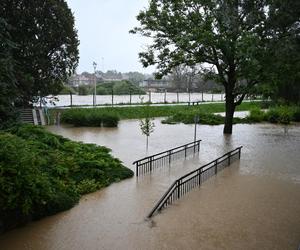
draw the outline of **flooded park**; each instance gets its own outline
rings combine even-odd
[[[233,135],[223,136],[222,126],[197,125],[197,138],[202,139],[200,152],[185,159],[179,159],[150,173],[113,184],[97,192],[84,196],[78,205],[68,211],[31,223],[24,227],[13,230],[0,236],[0,245],[2,250],[26,249],[157,249],[297,249],[300,242],[300,125],[285,126],[268,124],[258,124],[254,125],[235,125]],[[146,153],[146,139],[141,133],[138,120],[125,120],[120,122],[118,128],[88,128],[57,126],[49,126],[48,130],[73,140],[102,145],[112,148],[112,154],[122,160],[125,165],[134,170],[133,162],[148,155],[166,150],[193,141],[194,131],[193,125],[162,125],[159,119],[155,119],[155,132],[150,136],[149,149]],[[224,170],[211,178],[179,200],[149,220],[145,219],[149,212],[175,179],[239,146],[243,146],[240,160],[236,161]]]
[[[113,104],[131,104],[129,103],[135,104],[143,102],[162,103],[192,102],[203,101],[209,102],[214,101],[224,101],[224,94],[198,93],[174,93],[170,92],[166,93],[162,92],[152,92],[145,95],[113,95]],[[85,105],[93,105],[93,95],[72,95],[72,105],[76,105],[80,106]],[[96,95],[96,105],[108,105],[112,104],[112,95]],[[67,106],[71,105],[70,95],[57,95],[58,101],[56,102],[56,106]],[[51,106],[50,102],[48,106]]]

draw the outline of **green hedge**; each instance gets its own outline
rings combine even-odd
[[[119,116],[115,114],[113,114],[106,112],[101,112],[101,110],[95,109],[71,109],[62,113],[61,119],[62,123],[71,124],[75,126],[79,126],[104,127],[117,127],[118,125],[119,120]]]
[[[300,107],[296,106],[275,106],[273,107],[272,107],[266,112],[261,111],[259,108],[255,108],[250,110],[250,115],[246,119],[250,122],[260,122],[265,121],[273,123],[288,124],[289,124],[293,121],[295,122],[299,122],[300,120]]]
[[[109,149],[91,144],[85,144],[71,141],[62,137],[50,133],[39,127],[35,127],[30,125],[21,125],[0,133],[0,232],[14,227],[23,223],[62,211],[70,208],[78,202],[81,195],[87,193],[92,192],[119,180],[133,176],[133,172],[122,165],[118,159],[111,157]]]

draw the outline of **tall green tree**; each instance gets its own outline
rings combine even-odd
[[[259,1],[247,0],[157,0],[150,0],[148,8],[140,12],[137,18],[141,25],[130,32],[137,33],[153,38],[153,44],[148,47],[146,51],[139,54],[144,67],[157,64],[158,76],[164,75],[172,71],[174,67],[183,64],[190,66],[202,64],[202,73],[206,78],[214,80],[224,86],[226,97],[226,113],[224,133],[232,133],[233,116],[236,106],[240,105],[247,94],[254,86],[260,82],[263,70],[261,60],[266,54],[266,43],[269,39],[263,39],[269,34],[267,25],[270,9],[270,1],[264,0]]]
[[[14,114],[13,110],[14,108],[13,104],[16,99],[16,93],[17,95],[16,86],[16,82],[14,74],[14,61],[12,57],[12,49],[14,49],[16,45],[12,41],[9,31],[9,27],[7,23],[4,19],[0,17],[0,77],[0,128],[8,121],[13,118]]]
[[[262,57],[262,62],[264,66],[264,76],[263,85],[261,86],[263,93],[271,97],[275,101],[282,101],[290,103],[300,103],[300,2],[291,0],[269,0],[269,16],[267,24],[266,24],[268,28],[265,37],[267,44],[267,50],[268,56]]]
[[[51,94],[56,94],[62,89],[63,83],[74,70],[78,63],[78,43],[77,32],[74,27],[74,17],[65,0],[2,0],[0,3],[0,15],[11,28],[9,31],[12,42],[16,45],[11,50],[11,56],[14,61],[14,73],[16,81],[17,93],[18,98],[15,103],[21,105],[28,105],[28,103],[37,101],[38,96],[45,96]]]

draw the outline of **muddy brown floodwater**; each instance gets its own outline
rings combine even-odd
[[[223,136],[221,126],[198,126],[198,136],[202,141],[199,155],[175,162],[152,173],[137,179],[136,177],[117,183],[97,192],[84,196],[78,205],[70,210],[32,223],[22,228],[16,229],[0,236],[0,250],[29,249],[55,250],[62,249],[109,249],[263,249],[297,249],[300,240],[300,125],[290,126],[286,129],[280,125],[261,124],[257,125],[235,125],[233,136]],[[118,128],[83,128],[51,127],[47,128],[53,132],[75,140],[102,145],[112,148],[112,154],[121,159],[128,167],[133,169],[133,161],[145,156],[145,138],[141,134],[137,120],[121,121]],[[173,181],[180,176],[240,145],[244,146],[241,159],[182,198],[149,221],[144,218]],[[155,130],[150,139],[149,155],[193,140],[193,125],[163,125],[157,119]]]

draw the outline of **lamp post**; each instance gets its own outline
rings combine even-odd
[[[94,72],[94,95],[93,102],[93,106],[96,106],[96,71],[97,63],[95,62],[93,62]]]

